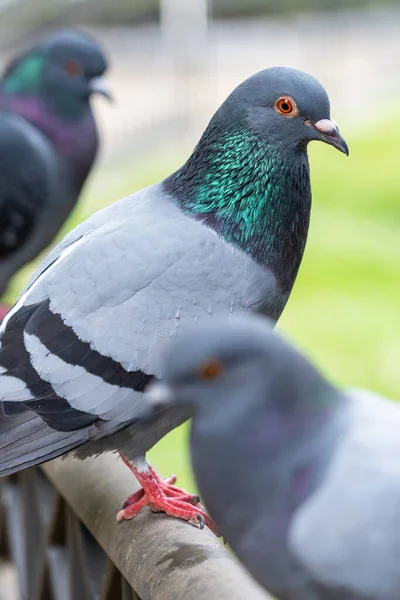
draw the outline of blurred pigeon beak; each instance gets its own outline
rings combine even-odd
[[[160,381],[149,384],[146,388],[145,395],[146,402],[149,408],[152,412],[164,408],[173,403],[174,399],[174,395],[172,389],[164,382],[158,382]]]
[[[315,123],[308,122],[320,133],[320,139],[326,143],[331,145],[348,156],[349,154],[349,149],[346,142],[341,135],[337,124],[335,121],[327,119],[322,119]]]
[[[95,77],[90,80],[89,85],[89,89],[91,94],[98,94],[103,96],[112,102],[114,101],[114,97],[113,97],[109,83],[105,78],[101,77]]]

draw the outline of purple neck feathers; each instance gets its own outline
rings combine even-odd
[[[41,98],[14,96],[6,99],[5,107],[13,113],[17,114],[33,125],[47,137],[61,156],[66,161],[75,184],[80,190],[89,172],[97,152],[98,142],[98,133],[92,112],[89,106],[80,119],[72,121],[65,120],[51,113]]]

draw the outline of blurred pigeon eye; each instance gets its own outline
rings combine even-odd
[[[198,371],[198,375],[200,379],[207,381],[212,381],[218,378],[222,373],[224,369],[223,363],[217,359],[212,359],[202,364]]]
[[[295,102],[291,97],[283,96],[278,99],[275,104],[275,109],[278,113],[288,117],[296,117],[299,113],[297,106]]]
[[[82,68],[80,64],[76,61],[71,59],[64,63],[64,71],[69,75],[73,77],[77,77],[81,75],[82,73]]]

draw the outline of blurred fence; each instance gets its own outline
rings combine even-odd
[[[130,522],[116,523],[116,515],[123,499],[132,493],[135,482],[116,458],[109,455],[82,462],[71,459],[57,460],[47,464],[43,469],[32,469],[1,481],[0,546],[2,556],[12,561],[17,570],[19,586],[18,600],[207,600],[215,599],[226,600],[265,600],[269,598],[246,573],[236,560],[207,528],[201,530],[187,523],[145,510]],[[10,596],[5,596],[3,587],[0,592],[1,600],[10,600]]]

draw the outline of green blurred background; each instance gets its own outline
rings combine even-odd
[[[309,240],[298,279],[279,327],[306,352],[334,382],[347,386],[363,386],[400,399],[400,282],[400,221],[399,124],[397,116],[400,91],[400,14],[397,2],[308,2],[216,1],[206,14],[202,0],[195,7],[180,0],[165,0],[161,12],[157,2],[122,2],[110,12],[108,2],[76,2],[33,3],[11,2],[1,23],[11,41],[3,53],[3,60],[22,44],[23,39],[45,33],[48,28],[69,24],[82,25],[102,40],[112,59],[111,79],[117,101],[115,107],[96,106],[103,135],[102,158],[86,187],[82,202],[68,223],[67,230],[96,210],[167,175],[184,161],[211,115],[230,90],[245,77],[272,64],[288,64],[313,73],[323,82],[331,97],[333,114],[350,146],[349,159],[320,143],[310,147],[313,194],[313,208]],[[186,425],[162,440],[150,454],[150,459],[165,476],[176,471],[181,485],[193,490],[186,441],[188,429]],[[14,300],[33,266],[20,273],[9,293]],[[12,35],[4,23],[13,23]]]

